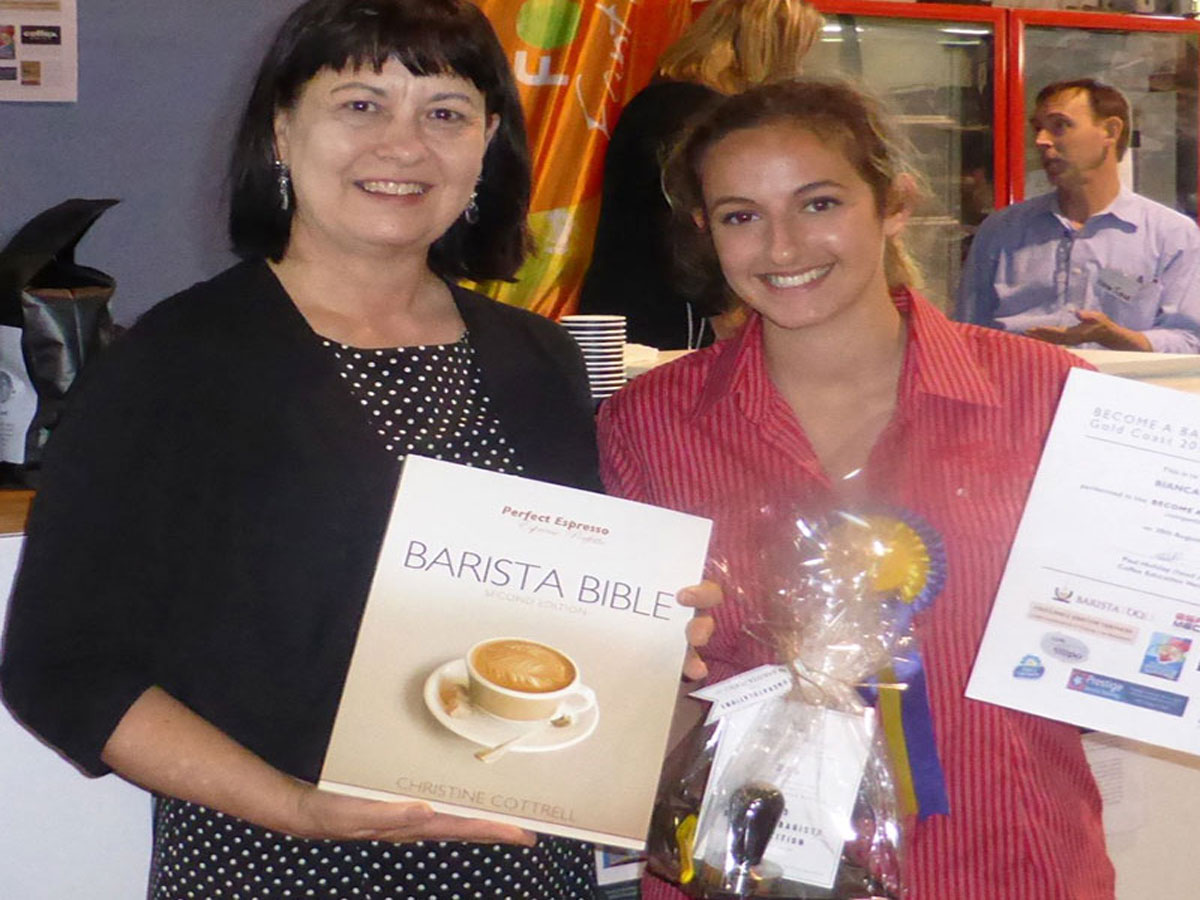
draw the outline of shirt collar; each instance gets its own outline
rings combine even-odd
[[[925,395],[981,406],[999,406],[999,391],[975,356],[963,333],[940,312],[918,294],[903,287],[892,295],[898,311],[907,319],[907,344],[899,391],[900,406],[905,409]],[[715,356],[692,414],[697,417],[708,415],[724,403],[734,403],[750,421],[761,422],[771,406],[781,400],[767,372],[763,345],[761,316],[754,314],[739,334],[709,349]]]
[[[734,403],[753,421],[761,421],[773,390],[766,368],[762,344],[762,329],[761,316],[751,313],[746,324],[738,334],[714,345],[706,351],[715,355],[693,413],[694,417],[707,415],[723,403]]]
[[[1122,184],[1117,195],[1108,206],[1089,217],[1081,230],[1085,230],[1094,223],[1101,224],[1103,219],[1111,217],[1136,229],[1142,218],[1141,208],[1132,192]],[[1075,230],[1069,221],[1062,212],[1056,190],[1046,195],[1048,202],[1044,210],[1071,230]]]
[[[908,325],[908,341],[900,388],[901,405],[922,395],[941,398],[979,406],[1000,406],[1000,394],[991,377],[978,360],[962,326],[955,324],[916,292],[903,288],[893,293],[893,299]]]
[[[1136,225],[1139,218],[1141,207],[1138,203],[1132,191],[1122,186],[1114,199],[1105,210],[1102,210],[1100,214],[1109,214],[1126,222]]]

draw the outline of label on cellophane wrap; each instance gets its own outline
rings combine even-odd
[[[854,836],[851,818],[873,739],[876,714],[869,708],[859,715],[811,706],[791,700],[809,722],[802,741],[790,749],[785,773],[771,783],[785,796],[785,810],[768,844],[763,858],[780,867],[783,879],[827,889],[833,888],[846,841]],[[791,687],[791,674],[784,666],[763,666],[696,692],[693,696],[713,700],[715,710],[720,703],[725,711],[720,715],[719,742],[694,833],[702,840],[714,827],[723,832],[721,804],[728,798],[718,788],[725,782],[735,757],[746,741],[753,740],[761,715],[770,715]],[[726,857],[723,868],[731,870],[737,862]],[[705,848],[697,847],[700,856]]]

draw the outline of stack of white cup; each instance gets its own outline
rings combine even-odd
[[[623,315],[567,315],[559,321],[574,338],[582,351],[587,369],[589,383],[593,399],[598,401],[609,397],[626,383],[624,355],[626,332],[626,321]]]

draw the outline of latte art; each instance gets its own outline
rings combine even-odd
[[[576,677],[574,665],[565,656],[551,648],[534,642],[516,639],[502,639],[483,644],[475,649],[471,661],[478,675],[486,681],[509,690],[531,693],[548,693],[568,687]]]

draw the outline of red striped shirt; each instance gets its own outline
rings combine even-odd
[[[862,475],[872,501],[914,511],[940,532],[947,548],[948,570],[944,591],[917,622],[951,811],[906,829],[905,885],[914,900],[1104,900],[1114,897],[1114,872],[1105,852],[1100,800],[1075,727],[964,698],[965,686],[1048,429],[1068,370],[1084,363],[1057,348],[1000,332],[951,322],[921,298],[901,292],[895,302],[908,321],[908,341],[895,414],[874,447]],[[717,633],[705,652],[714,680],[748,668],[765,659],[765,651],[743,636],[746,602],[738,602],[738,581],[747,582],[755,548],[752,523],[761,504],[780,501],[832,503],[831,485],[795,417],[768,377],[763,358],[761,322],[755,317],[741,335],[642,376],[602,406],[600,420],[603,475],[611,493],[715,519],[711,559],[727,561],[726,603],[716,611]],[[649,878],[643,888],[648,900],[683,896],[663,883]]]

